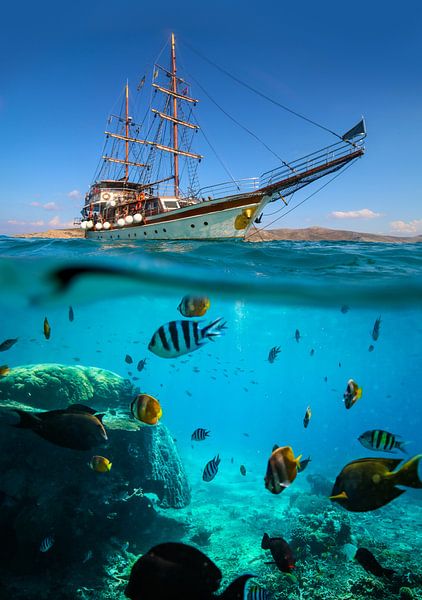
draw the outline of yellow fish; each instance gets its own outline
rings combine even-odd
[[[106,458],[102,456],[96,456],[98,455],[94,456],[93,456],[89,464],[90,468],[96,472],[100,473],[104,473],[109,472],[112,466],[112,463]]]
[[[178,307],[179,312],[186,317],[199,317],[205,315],[210,306],[210,302],[209,298],[205,296],[201,297],[186,295],[182,299]]]
[[[45,338],[48,340],[50,338],[51,332],[51,328],[48,321],[47,317],[45,317],[44,322],[43,329]]]
[[[149,425],[155,425],[162,416],[163,412],[158,400],[147,394],[139,394],[133,401],[130,407],[132,415],[138,420]]]
[[[353,379],[349,379],[345,393],[343,394],[346,409],[350,409],[362,396],[362,388],[358,386],[358,385]]]
[[[280,447],[275,446],[268,462],[266,475],[264,479],[266,489],[267,489],[274,494],[279,494],[291,484],[297,476],[298,468],[300,468],[300,460],[302,455],[295,458],[292,448],[290,446]]]
[[[10,372],[10,368],[7,366],[9,365],[1,365],[0,368],[0,377],[4,377],[8,375]]]

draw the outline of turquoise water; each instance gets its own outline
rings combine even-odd
[[[163,508],[154,494],[147,494],[154,511],[164,521],[131,524],[140,530],[136,542],[125,526],[104,517],[101,539],[89,541],[93,559],[77,553],[66,564],[68,598],[123,598],[124,582],[133,560],[156,543],[173,540],[193,544],[213,559],[223,572],[224,586],[241,573],[252,572],[274,598],[421,598],[421,490],[406,488],[406,493],[381,509],[364,513],[351,513],[327,499],[337,475],[348,462],[362,457],[411,457],[421,452],[420,376],[422,364],[422,246],[418,244],[312,243],[150,243],[143,245],[106,246],[84,240],[28,240],[0,238],[2,339],[18,338],[18,343],[0,355],[0,362],[12,368],[41,364],[80,365],[112,371],[160,401],[164,413],[159,426],[166,426],[174,440],[192,492],[189,506]],[[147,350],[152,334],[164,323],[182,318],[176,309],[183,295],[190,293],[209,295],[211,303],[203,324],[222,316],[228,325],[222,336],[190,355],[163,360]],[[1,598],[19,589],[25,598],[58,598],[56,577],[61,578],[63,565],[53,546],[23,584],[17,564],[27,548],[18,541],[16,559],[7,567],[12,574]],[[311,457],[311,463],[281,495],[272,495],[263,485],[272,445],[291,446],[296,456]],[[260,545],[264,532],[290,540],[301,523],[304,547],[296,550],[295,582],[279,571]],[[383,566],[394,568],[403,578],[393,582],[369,574],[355,561],[347,561],[342,550],[345,543],[369,548]],[[34,441],[34,454],[28,462],[37,463],[37,451],[47,448],[70,467],[65,476],[78,486],[80,452],[57,447],[23,429],[13,443]],[[388,430],[408,441],[407,452],[391,455],[365,449],[357,439],[362,432],[373,429]],[[347,519],[352,537],[314,549],[308,540],[320,534],[327,519]],[[342,396],[351,377],[363,388],[362,398],[348,411]],[[56,274],[63,268],[90,266],[90,270],[61,288]],[[201,481],[206,463],[219,453],[222,461],[214,481]],[[114,450],[112,471],[103,477],[119,477],[125,470],[126,454]],[[113,409],[130,421],[128,403],[113,398]],[[191,433],[200,426],[211,431],[204,442],[191,442]],[[26,403],[33,408],[60,408],[30,396]],[[56,519],[54,527],[45,522],[45,536],[53,528],[57,548],[62,524]],[[58,493],[63,482],[58,468],[48,486]],[[25,510],[25,492],[17,486],[19,501],[13,516]],[[309,478],[328,484],[328,492],[317,494]],[[371,335],[376,318],[381,317],[380,338],[374,342]],[[274,345],[282,348],[273,364],[268,363],[268,353]],[[2,470],[8,482],[9,465],[3,456],[14,449],[3,449]],[[310,424],[305,430],[303,420],[308,404],[313,409]],[[51,327],[50,340],[42,334],[45,316]],[[113,454],[113,434],[109,435],[109,447],[98,454]],[[139,360],[148,359],[142,373],[135,368]],[[0,399],[4,406],[14,397],[11,391]],[[29,467],[15,462],[15,473]],[[69,321],[68,306],[74,309],[74,321]],[[246,467],[246,476],[240,475],[240,464]],[[125,361],[126,354],[134,358],[131,365]],[[11,425],[3,425],[4,439]]]

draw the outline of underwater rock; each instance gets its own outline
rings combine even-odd
[[[79,365],[73,366],[52,363],[46,364],[26,365],[12,368],[8,375],[0,379],[0,402],[7,402],[14,401],[26,404],[34,408],[45,409],[56,409],[65,408],[71,403],[94,404],[95,408],[103,410],[111,407],[128,406],[138,392],[129,380],[123,378],[114,372],[98,368]]]
[[[299,515],[291,532],[291,541],[290,546],[299,559],[310,555],[320,557],[327,553],[331,555],[341,552],[342,547],[351,541],[351,531],[350,522],[348,516],[331,510],[326,510],[322,513],[302,515],[304,514]]]
[[[0,582],[11,574],[46,578],[51,570],[60,574],[61,580],[68,576],[75,585],[86,585],[87,580],[92,579],[93,585],[98,584],[104,572],[99,567],[115,549],[117,538],[119,547],[130,547],[139,552],[144,551],[143,544],[148,544],[162,535],[176,537],[181,525],[156,510],[153,503],[146,493],[151,492],[157,495],[161,506],[179,508],[190,503],[190,490],[185,471],[169,431],[161,424],[155,427],[136,426],[127,418],[127,429],[122,416],[106,415],[105,420],[110,439],[103,453],[113,464],[112,470],[106,473],[97,473],[88,466],[93,452],[76,451],[49,443],[29,430],[18,429],[7,424],[0,423],[0,539],[8,539],[0,556]],[[40,551],[40,544],[48,537],[55,539],[52,547],[45,552]],[[84,561],[87,556],[95,559]]]

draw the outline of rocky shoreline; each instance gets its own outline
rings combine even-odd
[[[331,229],[313,226],[308,228],[300,229],[284,229],[258,230],[254,233],[250,234],[247,240],[251,242],[274,241],[344,241],[398,243],[411,243],[422,242],[422,235],[412,236],[398,236],[358,232],[346,230],[341,230]],[[84,238],[84,230],[77,228],[50,230],[45,232],[17,234],[12,237],[29,238],[65,239],[78,238]]]

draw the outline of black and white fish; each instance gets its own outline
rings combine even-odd
[[[368,430],[361,435],[358,439],[364,447],[373,450],[381,450],[387,452],[393,452],[398,449],[405,453],[407,452],[403,447],[407,442],[397,439],[401,436],[398,436],[389,432],[381,430]]]
[[[280,346],[276,346],[272,348],[271,349],[268,355],[268,362],[273,363],[275,363],[274,362],[281,350]]]
[[[200,322],[184,320],[172,321],[160,327],[153,335],[148,347],[150,351],[158,356],[165,358],[172,358],[186,354],[201,348],[207,341],[211,340],[220,335],[222,330],[226,327],[226,323],[221,317],[206,326],[201,328]]]
[[[55,542],[54,536],[50,535],[50,536],[45,537],[42,541],[39,548],[40,552],[45,553],[49,551],[53,546]]]
[[[264,588],[258,586],[254,584],[252,584],[249,588],[247,593],[246,600],[270,600],[270,596],[268,591]]]
[[[218,467],[220,463],[221,460],[218,454],[217,456],[207,463],[204,469],[202,479],[207,482],[209,482],[213,480],[216,475],[218,471]]]
[[[210,433],[211,432],[203,428],[198,428],[192,433],[191,440],[196,441],[204,441],[209,435]]]

